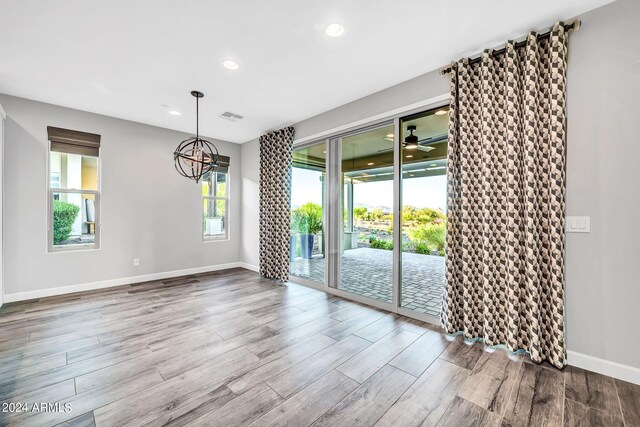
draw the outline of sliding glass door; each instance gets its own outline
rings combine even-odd
[[[341,204],[341,247],[339,259],[338,289],[371,299],[389,303],[393,302],[393,221],[394,191],[394,124],[389,124],[341,138],[339,152],[341,170],[339,175],[341,192],[340,200]]]
[[[290,272],[293,276],[338,295],[425,320],[438,322],[444,287],[444,265],[446,222],[446,190],[448,107],[434,109],[405,117],[398,117],[370,127],[343,134],[319,143],[297,147],[293,153]]]
[[[293,150],[291,193],[291,220],[290,243],[290,274],[318,285],[323,285],[325,281],[326,262],[325,251],[325,227],[324,222],[325,202],[326,164],[326,142],[316,144]]]
[[[402,235],[400,307],[414,312],[436,317],[440,315],[444,288],[447,185],[447,159],[448,107],[401,118],[402,162],[401,189]]]

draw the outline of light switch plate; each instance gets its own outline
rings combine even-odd
[[[590,233],[590,216],[567,216],[566,219],[565,229],[567,233]]]
[[[136,267],[140,266],[140,259],[138,258],[134,258],[133,261],[133,266]]]

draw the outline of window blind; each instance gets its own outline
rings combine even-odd
[[[99,156],[100,141],[101,135],[49,126],[47,128],[48,138],[51,143],[51,151],[97,157]]]
[[[219,155],[218,158],[218,167],[217,172],[224,173],[228,173],[230,158],[227,156]]]

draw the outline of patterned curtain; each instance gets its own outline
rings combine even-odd
[[[290,214],[291,171],[292,165],[292,148],[294,132],[294,127],[288,127],[260,137],[260,166],[259,181],[260,207],[259,216],[260,274],[266,278],[277,279],[287,281],[289,277]]]
[[[546,360],[559,368],[565,364],[564,316],[564,224],[565,202],[565,102],[567,31],[561,22],[552,28],[549,38],[538,38],[536,33],[529,33],[524,47],[516,47],[514,42],[507,43],[505,54],[497,55],[485,50],[479,63],[470,63],[467,58],[452,64],[451,97],[449,128],[447,257],[446,292],[442,316],[443,324],[448,333],[463,332],[466,338],[482,337],[486,345],[504,344],[511,350],[526,349],[535,362]]]

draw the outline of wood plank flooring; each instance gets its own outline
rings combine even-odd
[[[27,404],[27,412],[0,412],[0,425],[75,426],[140,426],[144,425],[261,426],[533,426],[640,426],[640,387],[570,366],[563,371],[532,363],[527,357],[443,334],[438,327],[341,299],[310,288],[266,280],[247,270],[236,269],[10,304],[0,308],[0,402]],[[32,408],[35,403],[60,403],[56,406]]]

